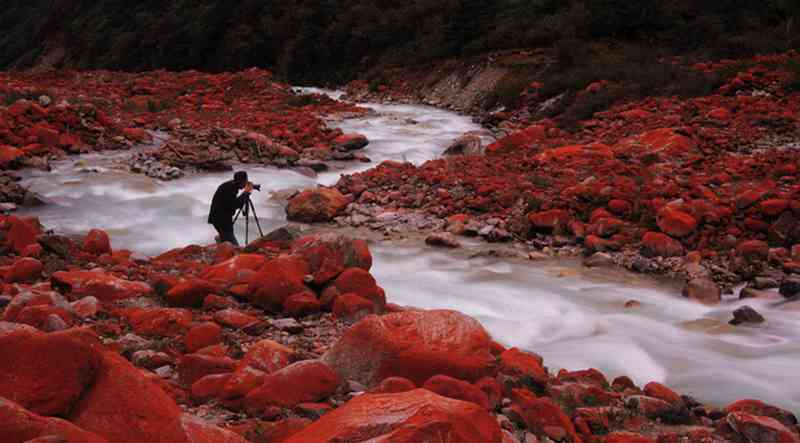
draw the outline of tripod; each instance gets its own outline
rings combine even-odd
[[[245,202],[234,217],[233,221],[234,225],[238,219],[240,215],[244,214],[245,224],[245,247],[249,242],[249,220],[251,211],[257,227],[260,236],[263,237],[264,235],[260,225],[260,223],[253,204],[249,196],[245,200]]]

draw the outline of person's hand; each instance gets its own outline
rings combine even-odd
[[[245,186],[244,191],[242,192],[248,193],[252,193],[253,189],[253,185],[252,184],[248,182]]]

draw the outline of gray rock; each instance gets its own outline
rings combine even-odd
[[[614,262],[613,258],[610,254],[602,252],[597,252],[583,260],[583,265],[587,267],[610,267],[614,266]]]
[[[126,354],[131,354],[136,351],[148,349],[148,348],[152,347],[152,342],[149,340],[135,334],[129,333],[117,339],[117,343],[120,347],[121,353]]]
[[[704,304],[715,304],[720,302],[721,298],[721,290],[713,281],[703,278],[697,278],[688,281],[682,292],[684,297],[698,301]]]
[[[786,279],[781,282],[779,289],[779,292],[783,297],[788,298],[800,297],[800,279]]]
[[[276,319],[270,320],[271,325],[282,331],[294,334],[301,332],[304,328],[304,326],[296,320],[292,318],[286,318],[284,319]]]
[[[438,232],[430,235],[425,239],[426,244],[433,246],[452,248],[457,248],[461,247],[460,242],[451,234],[447,232]]]
[[[450,144],[445,150],[443,154],[448,156],[453,155],[479,155],[483,153],[482,141],[480,137],[474,134],[467,134],[460,137]]]
[[[53,332],[62,331],[68,329],[68,326],[64,320],[59,316],[55,314],[50,314],[47,318],[43,327],[46,332]]]
[[[765,321],[764,317],[751,307],[746,305],[739,308],[734,311],[733,314],[734,317],[729,323],[733,325],[737,325],[745,323],[752,324],[757,324],[762,323]]]

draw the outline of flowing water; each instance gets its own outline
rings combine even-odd
[[[680,299],[677,289],[630,277],[586,275],[575,263],[534,264],[526,261],[465,257],[463,252],[434,250],[417,241],[384,241],[372,245],[375,264],[373,272],[393,303],[428,308],[456,309],[478,318],[499,342],[538,352],[551,369],[597,367],[610,376],[629,375],[640,385],[654,379],[705,401],[722,405],[735,399],[758,398],[797,412],[800,408],[800,306],[773,306],[773,301],[747,301],[768,319],[764,326],[736,328],[726,325],[732,311],[744,303],[732,300],[718,307],[706,307]],[[96,227],[109,231],[115,248],[126,248],[145,254],[155,254],[181,245],[212,243],[215,232],[205,221],[212,193],[231,174],[201,174],[166,183],[129,173],[118,165],[128,154],[94,154],[58,162],[52,172],[26,172],[25,184],[52,201],[50,205],[31,211],[47,226],[60,232],[80,233]],[[291,190],[336,182],[340,174],[368,168],[384,160],[420,162],[439,156],[447,144],[465,132],[481,130],[470,119],[449,112],[421,106],[369,105],[377,115],[334,123],[346,132],[361,132],[372,141],[364,152],[374,163],[349,165],[344,170],[325,173],[313,178],[292,171],[269,168],[247,168],[252,181],[263,184],[263,191],[252,196],[265,233],[285,223],[284,198]],[[627,300],[639,300],[641,307],[624,309]],[[240,223],[238,237],[245,236]]]

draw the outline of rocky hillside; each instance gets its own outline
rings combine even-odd
[[[242,250],[227,246],[188,246],[145,260],[128,251],[112,249],[108,234],[97,229],[78,239],[45,233],[35,218],[0,217],[0,431],[4,443],[47,442],[85,443],[90,442],[271,443],[389,441],[400,443],[435,441],[458,443],[567,442],[645,443],[676,442],[795,443],[800,441],[796,417],[790,412],[752,399],[713,408],[655,382],[639,387],[623,376],[610,381],[596,369],[550,372],[538,355],[497,344],[477,321],[455,311],[423,311],[395,306],[369,272],[373,260],[365,241],[321,233],[302,236],[282,228]]]
[[[370,78],[378,77],[390,66],[416,65],[451,57],[459,58],[514,48],[541,47],[562,47],[571,53],[601,47],[629,46],[632,50],[660,57],[688,53],[714,58],[738,57],[789,49],[794,43],[793,16],[798,13],[796,2],[789,0],[684,0],[631,2],[622,0],[519,1],[513,0],[431,0],[408,2],[341,0],[264,1],[174,0],[163,2],[122,2],[114,0],[10,0],[0,13],[0,67],[63,66],[87,69],[107,68],[129,70],[171,69],[234,70],[256,66],[270,68],[291,81],[342,81],[369,73]]]

